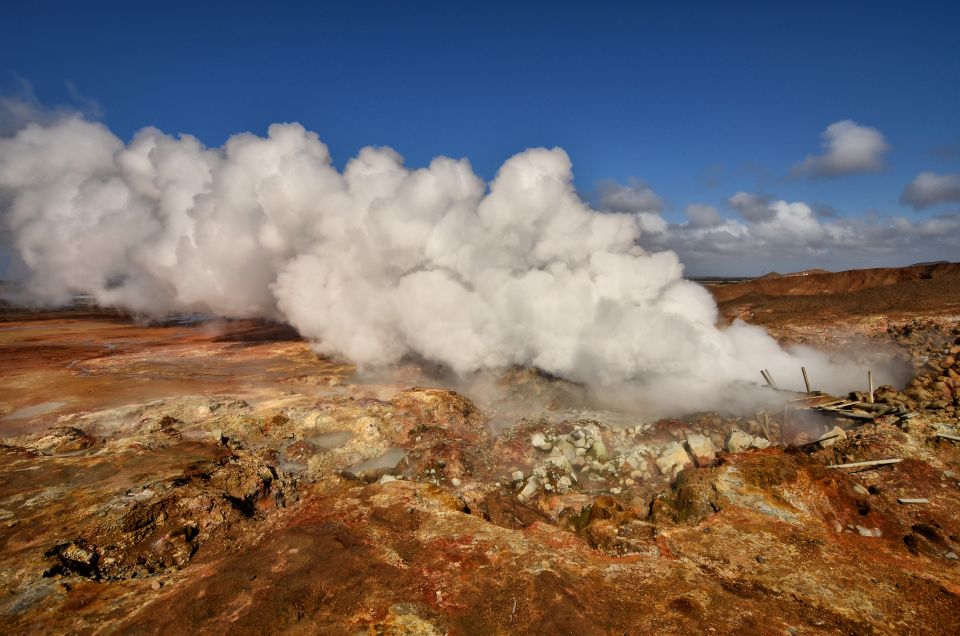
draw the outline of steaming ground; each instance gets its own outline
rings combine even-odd
[[[842,392],[860,384],[861,362],[835,358],[808,348],[782,349],[763,329],[740,323],[718,330],[716,304],[703,288],[682,278],[682,266],[673,252],[648,253],[639,247],[646,216],[594,211],[574,192],[570,159],[562,149],[529,149],[507,160],[489,185],[475,176],[468,161],[438,157],[424,169],[407,169],[392,149],[366,147],[339,172],[318,136],[297,124],[273,124],[266,139],[245,133],[233,136],[220,148],[205,148],[192,136],[171,137],[148,127],[126,145],[105,127],[74,116],[44,125],[32,124],[0,142],[0,196],[5,234],[26,268],[29,298],[40,304],[63,304],[76,293],[90,294],[98,303],[154,317],[200,311],[228,318],[267,318],[289,322],[322,353],[340,356],[368,369],[393,365],[410,354],[447,367],[463,377],[514,366],[531,367],[654,410],[704,410],[754,399],[742,392],[764,367],[786,388],[801,388],[798,366],[806,366],[820,389]],[[900,383],[894,367],[872,364],[878,383]]]

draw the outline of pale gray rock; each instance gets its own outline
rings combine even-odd
[[[716,451],[712,441],[709,437],[699,434],[688,434],[686,437],[686,445],[698,467],[703,467],[711,465],[715,459]]]
[[[658,459],[656,460],[656,464],[660,472],[672,480],[683,469],[692,464],[692,460],[683,446],[678,442],[672,442],[663,448]]]

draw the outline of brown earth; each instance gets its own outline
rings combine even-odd
[[[885,268],[805,274],[756,279],[727,285],[706,285],[719,305],[721,324],[727,324],[737,319],[764,326],[774,335],[785,341],[837,346],[857,336],[878,336],[889,327],[919,317],[934,319],[946,325],[960,318],[960,263],[933,263],[900,268]]]
[[[885,388],[877,397],[904,411],[865,423],[838,420],[846,432],[834,441],[800,446],[775,419],[714,414],[660,421],[567,407],[582,398],[578,388],[529,370],[511,370],[497,385],[510,403],[481,407],[414,364],[374,377],[318,355],[283,327],[244,322],[143,325],[109,312],[7,313],[0,324],[0,622],[6,633],[96,633],[533,634],[757,633],[762,634],[957,633],[960,627],[960,446],[938,434],[955,432],[960,382],[955,383],[960,322],[950,320],[948,277],[883,285],[903,291],[881,327],[868,329],[845,313],[824,313],[838,299],[881,289],[877,286],[818,296],[763,296],[782,337],[821,333],[833,320],[915,358],[919,377],[907,387]],[[902,463],[864,470],[828,468],[832,464],[896,457]],[[736,431],[757,447],[767,445],[761,434],[792,445],[725,451]],[[811,303],[792,324],[784,297]],[[494,412],[514,418],[497,436],[491,433]],[[929,299],[931,309],[912,312],[902,298]],[[929,503],[903,505],[898,499],[919,497]],[[941,280],[940,293],[924,286]]]
[[[711,291],[720,304],[753,293],[769,296],[815,296],[847,294],[870,288],[888,286],[919,281],[952,281],[955,286],[960,282],[960,263],[931,263],[898,268],[883,268],[852,270],[834,273],[821,270],[812,270],[795,274],[768,276],[735,284],[714,287]]]

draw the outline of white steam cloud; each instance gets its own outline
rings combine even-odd
[[[649,403],[674,404],[691,411],[725,402],[731,384],[756,381],[759,368],[769,368],[784,385],[805,364],[822,389],[847,389],[860,370],[808,349],[784,351],[761,329],[740,323],[722,331],[715,327],[717,309],[707,290],[682,278],[682,267],[673,251],[648,253],[637,245],[645,228],[641,212],[600,213],[587,206],[574,191],[570,159],[562,149],[530,149],[507,160],[489,186],[476,176],[467,161],[438,157],[425,168],[408,170],[397,153],[387,148],[365,148],[340,171],[332,166],[328,150],[315,134],[294,123],[272,125],[266,138],[240,133],[218,148],[205,148],[192,136],[171,137],[148,127],[126,144],[101,125],[73,116],[43,125],[31,124],[0,142],[0,202],[14,248],[29,270],[28,290],[37,301],[62,304],[77,292],[91,293],[98,303],[152,315],[197,311],[228,317],[263,317],[287,321],[324,353],[343,356],[365,367],[389,365],[412,353],[462,373],[530,364],[558,376],[596,386],[631,386]],[[696,210],[698,224],[709,230],[719,222],[714,210]],[[803,218],[786,207],[774,213],[797,218],[797,232],[808,231]]]

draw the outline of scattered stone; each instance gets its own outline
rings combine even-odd
[[[859,484],[854,484],[853,487],[854,492],[863,496],[869,496],[869,492],[866,488]]]
[[[458,478],[452,478],[451,480],[451,484],[455,487],[459,487],[461,484],[461,480]]]
[[[529,501],[537,492],[539,488],[539,484],[535,476],[531,476],[527,481],[525,486],[520,492],[517,498],[522,502]]]
[[[716,453],[712,440],[706,436],[698,434],[688,434],[686,437],[686,444],[698,467],[705,467],[710,465],[714,462]]]
[[[569,435],[569,439],[572,445],[577,448],[581,448],[585,449],[590,445],[582,429],[576,429]]]
[[[606,462],[609,456],[606,448],[603,442],[598,437],[593,440],[593,444],[589,448],[588,454],[600,462]]]
[[[728,437],[726,444],[726,448],[728,452],[740,452],[752,448],[764,449],[770,446],[770,442],[763,438],[750,435],[738,429],[734,429]]]
[[[568,460],[562,455],[552,456],[546,459],[546,463],[568,473],[572,472],[572,467]]]
[[[569,461],[571,461],[578,456],[578,451],[585,454],[585,449],[579,449],[570,442],[565,440],[553,448],[553,452],[561,455]]]
[[[672,442],[665,447],[661,452],[660,456],[656,461],[657,466],[661,473],[667,476],[672,480],[683,469],[692,464],[692,462],[684,447],[678,442]]]
[[[151,582],[151,589],[156,590],[160,590],[162,586],[161,582],[157,580],[155,580]]]
[[[379,479],[378,484],[384,484],[392,482],[397,481],[397,479],[394,475],[385,474]]]
[[[532,436],[531,440],[531,444],[536,448],[543,451],[549,452],[553,448],[553,444],[548,441],[543,433],[537,433]]]

